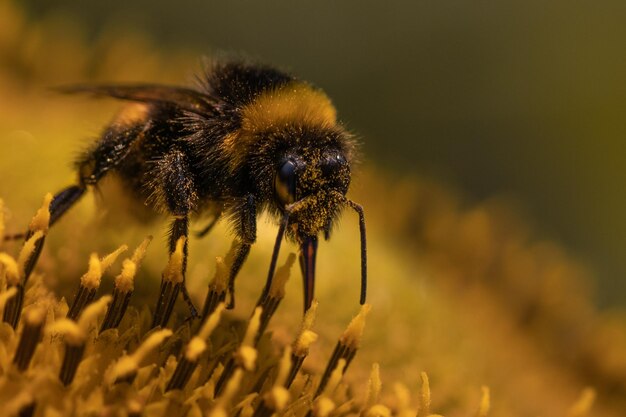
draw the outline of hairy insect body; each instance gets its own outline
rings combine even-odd
[[[54,222],[83,194],[87,186],[97,184],[106,174],[115,173],[139,201],[158,212],[173,215],[170,248],[172,252],[179,237],[187,237],[189,217],[210,210],[229,219],[240,242],[231,270],[230,293],[234,291],[233,280],[256,238],[256,218],[261,211],[267,210],[281,222],[268,278],[268,288],[283,234],[301,245],[301,265],[305,279],[305,310],[312,302],[317,235],[322,232],[328,235],[339,212],[347,204],[359,212],[362,225],[362,303],[365,289],[364,228],[362,209],[345,198],[350,182],[350,167],[354,144],[351,136],[337,120],[336,110],[325,93],[307,83],[272,68],[235,62],[214,64],[207,72],[198,89],[145,85],[78,86],[67,88],[66,92],[86,92],[130,101],[105,130],[100,138],[76,161],[79,185],[67,188],[56,195],[52,214]]]

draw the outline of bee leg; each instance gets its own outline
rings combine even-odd
[[[50,215],[49,226],[51,226],[70,208],[80,199],[86,190],[86,186],[84,184],[80,185],[74,185],[66,188],[54,195],[49,207]],[[18,233],[4,236],[5,241],[24,239],[28,239],[32,234],[30,231],[25,233]]]
[[[50,217],[48,227],[52,226],[72,207],[76,204],[85,193],[88,185],[95,185],[108,171],[116,166],[127,154],[131,144],[137,136],[138,128],[133,132],[111,128],[106,130],[100,140],[90,149],[83,154],[76,162],[79,177],[78,184],[72,185],[56,193],[52,199],[49,206]],[[18,286],[20,292],[5,306],[4,319],[15,327],[19,319],[19,314],[23,300],[23,290],[37,262],[43,248],[45,240],[45,235],[35,242],[34,248],[24,266],[22,282]],[[34,231],[28,230],[27,232],[16,236],[22,236],[27,240],[32,237]]]
[[[185,239],[183,249],[183,282],[181,288],[182,295],[184,300],[188,306],[192,318],[196,318],[199,317],[199,313],[192,301],[186,286],[186,278],[185,280],[188,254],[188,216],[174,219],[172,224],[169,242],[169,249],[170,257],[175,250],[177,241],[182,237]]]
[[[76,162],[79,180],[78,184],[70,186],[56,193],[51,201],[49,209],[50,213],[49,226],[53,225],[85,194],[88,185],[95,185],[107,172],[113,168],[126,156],[131,145],[141,128],[140,126],[135,126],[128,130],[121,130],[117,128],[108,128],[97,143],[90,149],[85,152]],[[44,238],[37,245],[35,250],[25,267],[25,279],[27,280],[37,261],[44,243]],[[25,237],[26,241],[33,233],[29,231],[24,234],[16,235]]]
[[[200,317],[199,313],[192,301],[186,286],[186,270],[188,254],[188,216],[176,216],[171,225],[169,240],[169,253],[170,259],[175,253],[177,244],[181,238],[183,239],[182,254],[182,282],[176,282],[172,281],[164,274],[162,279],[160,292],[153,319],[152,327],[165,327],[170,317],[179,292],[181,292],[184,300],[190,311],[190,319],[194,319]]]
[[[169,237],[169,246],[170,262],[176,250],[177,243],[183,237],[182,282],[172,282],[164,275],[162,281],[160,294],[155,311],[155,317],[153,321],[153,327],[159,326],[165,327],[170,316],[177,297],[180,291],[189,309],[193,319],[200,316],[192,301],[187,289],[185,276],[188,253],[189,214],[197,208],[197,194],[193,177],[189,171],[189,166],[186,154],[176,148],[156,160],[148,174],[153,180],[148,191],[153,195],[157,204],[162,204],[174,216]]]
[[[228,289],[230,297],[227,307],[229,309],[233,309],[235,305],[235,291],[234,282],[236,277],[248,255],[252,244],[256,241],[256,205],[254,196],[249,194],[239,209],[238,224],[237,229],[241,242],[236,251],[231,267],[229,277]]]
[[[85,184],[81,185],[76,185],[67,187],[54,195],[50,204],[49,209],[50,215],[49,226],[51,226],[70,208],[80,199],[86,190]],[[37,261],[43,247],[45,236],[38,241],[32,254],[24,268],[24,282],[26,282],[32,271]],[[25,240],[29,240],[33,233],[30,229],[25,235]]]
[[[134,142],[143,127],[140,123],[127,128],[111,127],[105,130],[100,139],[77,160],[75,165],[77,169],[79,178],[78,185],[70,186],[62,190],[55,195],[50,205],[50,226],[57,222],[85,193],[89,185],[96,185],[109,171],[117,166],[127,155],[133,142]]]
[[[80,185],[76,185],[70,186],[57,193],[54,197],[50,205],[50,226],[51,226],[80,199],[86,190],[86,186],[82,184]]]
[[[241,242],[236,251],[230,271],[229,278],[228,287],[229,297],[229,301],[226,307],[228,309],[233,309],[235,306],[235,289],[234,282],[237,275],[243,264],[247,258],[250,250],[251,245]]]

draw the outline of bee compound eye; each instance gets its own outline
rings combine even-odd
[[[290,159],[283,162],[279,168],[275,178],[275,192],[278,199],[284,205],[292,203],[296,200],[296,162]]]
[[[330,171],[341,169],[342,167],[347,165],[347,161],[345,156],[341,152],[336,150],[332,150],[324,153],[319,163],[323,170]]]

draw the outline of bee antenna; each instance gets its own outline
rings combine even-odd
[[[364,213],[362,206],[349,199],[345,199],[346,203],[355,211],[358,213],[359,219],[359,223],[361,247],[361,281],[360,304],[362,305],[366,302],[367,286],[367,255],[366,232]]]
[[[268,275],[262,297],[263,299],[268,296],[271,287],[274,274],[281,245],[288,222],[291,214],[291,210],[286,210],[284,214],[283,218],[280,224],[274,247],[270,264]]]

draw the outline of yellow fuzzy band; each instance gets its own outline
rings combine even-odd
[[[261,94],[253,101],[241,108],[241,128],[229,134],[224,138],[223,145],[224,150],[231,155],[231,170],[235,169],[244,160],[248,150],[258,141],[264,138],[257,133],[294,124],[302,126],[329,128],[337,125],[336,109],[326,94],[322,91],[302,82],[292,82],[277,89],[268,91]]]
[[[249,132],[258,132],[292,123],[296,123],[317,126],[332,126],[336,124],[336,111],[329,98],[322,91],[302,82],[292,82],[278,89],[265,92],[257,97],[253,102],[245,106],[242,110],[242,130]]]

